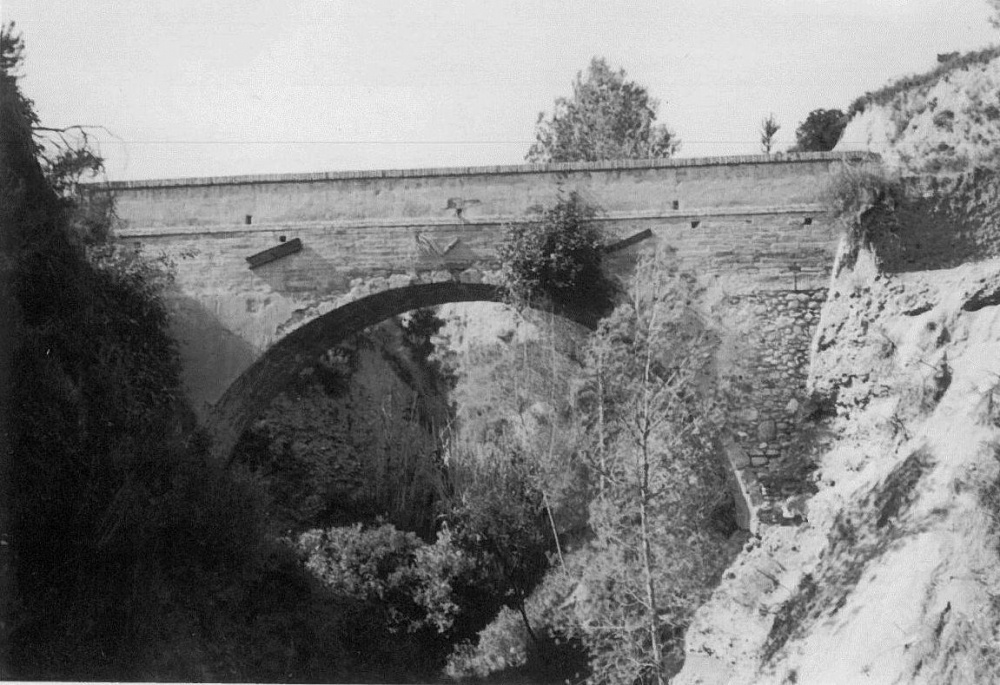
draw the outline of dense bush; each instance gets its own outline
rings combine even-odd
[[[597,212],[573,191],[543,214],[539,225],[520,223],[508,227],[498,252],[505,284],[516,303],[532,304],[547,300],[559,307],[603,313],[611,301],[613,286],[602,271],[603,237],[593,220]]]
[[[867,162],[859,165],[843,164],[832,175],[824,194],[824,199],[832,214],[841,221],[845,228],[847,244],[841,262],[842,266],[848,266],[854,262],[860,249],[872,250],[877,259],[881,259],[898,246],[896,212],[906,198],[905,187],[900,177],[877,162]]]
[[[905,197],[901,178],[877,162],[867,162],[862,164],[853,164],[845,163],[839,166],[832,175],[824,194],[824,200],[836,218],[855,217],[858,213],[881,207],[891,211],[895,210]]]
[[[543,496],[535,475],[536,466],[531,456],[521,452],[507,442],[496,445],[483,445],[476,455],[451,455],[462,461],[452,467],[452,481],[458,496],[452,504],[449,518],[456,529],[457,541],[476,562],[478,574],[477,583],[489,592],[497,601],[518,611],[530,635],[532,631],[529,617],[525,614],[524,603],[548,566],[546,552],[552,548],[553,540],[546,521]]]
[[[789,152],[821,152],[833,150],[839,141],[848,122],[849,118],[838,109],[821,109],[812,110],[796,130],[796,145],[790,148]]]
[[[369,528],[356,524],[352,526],[309,531],[297,537],[296,546],[306,558],[305,567],[335,595],[371,603],[386,619],[386,625],[391,632],[413,632],[430,627],[443,634],[449,630],[459,609],[452,595],[452,582],[468,570],[469,562],[455,545],[447,528],[441,531],[433,545],[426,544],[413,534],[400,531],[388,523]]]

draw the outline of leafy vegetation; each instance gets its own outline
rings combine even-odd
[[[539,114],[536,129],[536,140],[526,155],[526,161],[543,163],[626,159],[663,158],[672,156],[681,144],[667,126],[655,124],[658,102],[649,96],[645,88],[627,79],[625,70],[612,70],[604,59],[595,57],[591,60],[585,81],[581,72],[573,83],[573,96],[556,98],[553,114],[547,119],[544,112]]]
[[[762,120],[759,125],[761,151],[765,154],[770,154],[774,143],[774,137],[781,127],[772,113]]]
[[[879,260],[898,245],[896,212],[905,200],[905,188],[900,177],[877,162],[867,162],[863,164],[842,164],[832,175],[824,194],[825,202],[834,216],[841,220],[847,232],[848,240],[842,260],[842,266],[848,266],[854,263],[860,249],[870,250]]]
[[[877,162],[867,162],[863,164],[842,164],[836,169],[825,191],[824,200],[836,218],[855,217],[859,214],[878,208],[893,211],[900,205],[904,198],[904,190],[901,178]]]
[[[543,214],[540,225],[519,223],[509,226],[498,249],[498,254],[505,284],[516,303],[537,305],[547,300],[556,306],[580,311],[603,312],[611,302],[614,287],[602,271],[604,237],[593,221],[597,210],[588,204],[575,192],[571,192]]]
[[[656,567],[685,566],[684,557],[706,544],[701,538],[710,510],[701,509],[724,491],[718,469],[712,466],[713,441],[722,422],[719,401],[704,383],[712,355],[712,339],[690,307],[693,296],[693,281],[664,260],[645,259],[638,267],[626,301],[602,322],[589,348],[588,365],[599,411],[592,424],[597,440],[587,455],[589,466],[598,479],[597,496],[591,505],[590,519],[598,548],[617,561],[613,570],[619,588],[605,600],[601,623],[614,627],[588,635],[584,643],[613,644],[615,649],[594,649],[600,661],[593,665],[595,672],[613,673],[620,683],[647,676],[660,683],[667,650],[678,650],[677,639],[700,595],[678,591],[686,585],[679,578],[663,583]],[[682,539],[689,548],[688,554],[680,555]]]
[[[433,545],[426,544],[414,534],[400,531],[388,523],[365,529],[362,524],[309,531],[297,537],[296,546],[306,557],[305,566],[330,590],[338,595],[369,603],[385,616],[383,620],[390,632],[414,632],[430,627],[443,634],[449,630],[459,609],[453,598],[452,582],[470,566],[468,560],[454,544],[447,528],[441,531]]]
[[[342,591],[311,575],[292,546],[267,537],[266,492],[259,478],[211,462],[181,396],[174,343],[168,335],[165,299],[171,281],[166,266],[101,241],[112,230],[113,207],[95,213],[74,194],[74,183],[51,178],[69,167],[45,163],[32,128],[38,123],[29,100],[20,91],[17,72],[23,43],[9,26],[2,33],[0,196],[3,334],[3,478],[3,544],[0,555],[4,595],[2,673],[9,678],[66,680],[397,681],[436,673],[450,644],[437,630],[450,618],[446,584],[454,557],[441,546],[416,546],[413,570],[402,574],[412,586],[416,605],[432,607],[431,628],[396,634],[385,624],[382,600]]]
[[[810,112],[796,130],[796,145],[791,148],[790,152],[830,151],[837,145],[849,120],[848,116],[838,109],[817,109]]]
[[[476,456],[458,457],[452,469],[454,485],[459,496],[449,515],[465,548],[479,563],[481,583],[505,605],[516,610],[522,618],[527,634],[537,641],[525,608],[525,603],[531,591],[541,578],[549,564],[546,553],[551,547],[552,538],[546,535],[544,499],[530,458],[503,440],[499,449],[489,444],[483,445]]]
[[[167,332],[167,314],[160,295],[167,280],[164,273],[132,252],[103,245],[85,249],[85,237],[76,232],[78,204],[60,181],[51,181],[38,160],[43,145],[33,137],[37,121],[30,101],[21,94],[16,71],[24,45],[9,25],[3,31],[3,155],[2,182],[5,268],[4,309],[9,313],[5,354],[9,408],[8,516],[17,607],[11,621],[9,670],[18,677],[134,678],[141,654],[154,642],[165,615],[176,609],[184,577],[201,580],[183,601],[206,600],[218,586],[217,577],[251,563],[259,549],[253,489],[206,464],[202,444],[188,429],[191,424],[180,397],[175,347]]]
[[[10,628],[4,675],[34,679],[334,681],[426,679],[441,671],[455,642],[449,673],[484,676],[503,668],[536,667],[548,676],[589,675],[593,683],[660,682],[676,666],[684,626],[726,559],[724,540],[711,529],[709,512],[725,490],[711,454],[720,418],[705,370],[712,343],[688,308],[695,284],[667,262],[643,263],[624,298],[579,356],[566,360],[551,341],[511,348],[499,364],[466,373],[467,385],[489,372],[501,401],[466,402],[447,450],[439,442],[443,425],[455,418],[441,398],[454,381],[432,352],[440,321],[426,311],[379,328],[321,359],[263,422],[244,442],[244,454],[228,469],[211,461],[180,389],[177,352],[168,332],[169,265],[113,245],[114,207],[78,195],[78,180],[100,169],[100,156],[57,132],[55,153],[36,138],[40,124],[17,82],[23,43],[6,28],[3,35],[2,161],[0,180],[4,280],[0,298],[5,315],[3,438],[8,454],[3,532],[11,540],[0,578],[16,599],[3,618]],[[603,241],[591,207],[571,193],[543,215],[540,226],[511,227],[502,254],[504,273],[516,301],[604,314],[617,293],[602,273]],[[557,155],[564,144],[591,156],[668,156],[678,143],[666,129],[654,125],[656,102],[597,59],[589,77],[540,129],[537,155]],[[361,383],[365,363],[392,367],[395,380]],[[314,415],[292,409],[296,395],[325,410]],[[599,114],[588,124],[577,104]],[[415,399],[414,387],[437,399]]]
[[[971,66],[988,63],[1000,57],[1000,46],[991,46],[978,51],[973,51],[942,63],[932,70],[923,74],[906,76],[890,83],[875,91],[871,91],[855,99],[848,108],[846,115],[848,120],[872,107],[885,106],[894,100],[899,94],[909,91],[915,91],[936,82],[950,72],[967,69]]]
[[[574,403],[561,413],[545,412],[547,419],[537,433],[544,436],[561,431],[559,442],[572,447],[565,452],[547,450],[543,439],[516,453],[527,485],[540,494],[554,489],[542,466],[554,457],[560,460],[564,479],[580,473],[585,485],[564,489],[582,498],[587,511],[582,534],[565,535],[575,528],[551,525],[550,566],[535,590],[481,633],[478,645],[461,645],[449,660],[448,673],[484,676],[493,669],[528,669],[557,661],[573,672],[589,673],[593,683],[660,682],[679,666],[681,638],[695,607],[707,596],[729,556],[724,539],[710,524],[713,507],[727,497],[721,471],[712,451],[721,416],[705,367],[712,351],[711,339],[688,307],[696,289],[694,283],[667,261],[641,262],[623,303],[603,321],[588,345],[574,384]],[[546,522],[536,499],[518,529],[531,531],[535,548],[543,547]]]

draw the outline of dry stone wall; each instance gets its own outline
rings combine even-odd
[[[745,453],[747,466],[765,467],[773,463],[791,446],[796,416],[805,399],[804,394],[809,364],[809,348],[819,320],[819,312],[825,297],[826,289],[779,290],[733,297],[730,302],[733,306],[749,308],[758,325],[743,348],[749,353],[733,371],[739,376],[735,379],[739,397],[746,399],[747,405],[737,413],[734,428],[740,445]]]
[[[729,418],[733,435],[727,446],[728,455],[742,488],[755,511],[746,513],[765,523],[797,523],[801,521],[781,513],[783,501],[809,492],[808,463],[803,460],[801,435],[803,410],[807,406],[806,385],[809,371],[810,347],[818,325],[821,308],[826,296],[826,288],[810,287],[758,291],[728,297],[721,307],[723,320],[731,322],[731,327],[722,333],[730,337],[729,354],[723,351],[719,371],[728,382],[731,398]]]

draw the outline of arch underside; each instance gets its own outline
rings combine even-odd
[[[244,372],[226,391],[212,410],[207,427],[213,439],[212,452],[219,459],[228,460],[240,436],[255,418],[260,415],[296,374],[328,350],[355,334],[386,319],[420,308],[459,302],[504,302],[506,291],[500,286],[479,283],[439,282],[413,285],[383,291],[351,302],[321,316],[298,328],[273,345]],[[557,313],[591,328],[596,324],[596,314]]]

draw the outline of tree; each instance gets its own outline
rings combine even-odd
[[[449,458],[452,463],[452,479],[459,497],[452,508],[451,517],[457,533],[457,540],[480,565],[483,585],[494,586],[494,594],[500,597],[503,604],[516,610],[520,615],[528,635],[537,643],[538,637],[532,628],[525,604],[530,592],[543,575],[548,565],[546,553],[550,547],[546,532],[543,494],[537,487],[536,463],[501,435],[498,444],[488,443],[453,450]]]
[[[760,125],[760,131],[761,135],[760,139],[762,152],[766,154],[770,154],[772,149],[774,136],[781,128],[775,118],[773,112],[769,116],[761,120]]]
[[[1000,29],[1000,0],[986,0],[986,1],[990,8],[990,13],[989,22],[994,27]]]
[[[569,98],[557,97],[552,115],[547,120],[544,112],[539,114],[536,129],[536,140],[526,155],[526,161],[539,163],[671,157],[681,145],[675,136],[666,126],[655,124],[658,101],[650,97],[644,87],[627,80],[624,69],[612,70],[604,59],[595,57],[591,61],[585,80],[579,72],[573,86],[573,95]]]
[[[825,151],[832,150],[839,141],[847,124],[848,119],[840,109],[817,109],[812,111],[796,130],[796,145],[789,151],[796,152]]]
[[[712,353],[711,337],[688,305],[693,295],[693,281],[662,260],[647,259],[641,262],[626,301],[600,324],[587,355],[594,395],[592,427],[597,438],[589,457],[591,469],[602,478],[602,486],[590,509],[597,553],[583,577],[589,599],[579,607],[594,671],[610,682],[662,681],[669,653],[677,648],[687,620],[709,585],[702,576],[713,567],[704,530],[705,509],[722,487],[710,455],[720,420],[719,405],[706,379]]]

